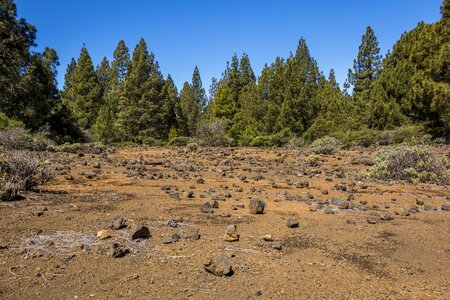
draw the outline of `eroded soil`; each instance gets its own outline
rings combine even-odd
[[[25,194],[22,201],[0,202],[0,299],[185,299],[397,299],[450,299],[450,212],[440,208],[450,201],[448,186],[367,181],[359,175],[367,170],[370,159],[355,161],[355,158],[372,157],[373,151],[341,151],[335,155],[323,156],[319,166],[311,167],[306,164],[307,151],[283,149],[199,149],[193,152],[182,149],[134,148],[99,154],[50,153],[50,160],[59,172],[54,180],[37,191]],[[204,261],[222,256],[229,258],[234,274],[230,276],[219,277],[205,271]],[[129,232],[139,222],[149,227],[152,236],[146,240],[131,241]],[[266,204],[264,214],[250,214],[248,206],[251,199],[262,199]],[[229,243],[223,239],[229,224],[236,224],[240,240]],[[122,258],[112,258],[110,248],[114,241],[131,251]],[[128,227],[120,230],[108,229],[114,215],[126,219]],[[204,202],[218,202],[212,213],[201,213],[200,208]],[[112,238],[101,240],[96,237],[99,230],[108,230]],[[287,223],[291,217],[299,220],[299,228],[288,228]],[[446,148],[435,148],[436,155],[446,156]],[[201,239],[189,238],[197,229]],[[170,241],[174,234],[182,237],[177,241]],[[388,213],[393,220],[381,220]],[[271,234],[273,241],[261,239]],[[351,203],[350,208],[345,208],[348,198]]]

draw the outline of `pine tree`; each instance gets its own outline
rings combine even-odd
[[[72,76],[71,77],[71,86],[64,94],[68,103],[74,114],[81,128],[86,129],[90,129],[96,120],[98,112],[102,103],[102,94],[101,86],[97,78],[90,55],[85,47],[83,47],[79,56],[76,67]]]
[[[212,104],[212,114],[213,118],[217,118],[227,122],[229,126],[237,110],[236,103],[233,98],[231,89],[227,85],[223,80],[220,84],[217,90],[214,100]]]
[[[284,95],[284,99],[277,122],[277,129],[281,130],[286,128],[296,135],[300,135],[310,126],[317,114],[318,109],[316,101],[317,88],[321,75],[319,72],[316,61],[310,55],[309,50],[303,37],[299,42],[297,49],[296,54],[291,56],[287,61],[286,66],[286,71]]]
[[[164,127],[163,129],[164,133],[164,139],[167,139],[169,137],[169,133],[171,129],[176,130],[177,126],[177,117],[176,113],[178,102],[178,92],[176,87],[170,75],[169,74],[166,80],[165,79],[163,90],[162,113],[163,114],[162,118]]]
[[[199,109],[198,114],[199,115],[203,112],[206,107],[206,100],[207,100],[204,88],[203,88],[199,70],[197,66],[196,66],[193,73],[191,87],[194,94],[194,98],[198,108]]]
[[[64,84],[63,91],[67,91],[71,88],[72,84],[72,77],[74,73],[75,69],[77,65],[76,61],[73,57],[70,62],[67,66],[66,71],[64,78]]]
[[[115,70],[117,79],[119,83],[121,83],[125,80],[129,70],[130,66],[130,59],[129,50],[124,41],[120,40],[113,54],[114,58],[114,60],[112,63],[112,68]]]
[[[258,86],[261,99],[267,102],[267,112],[264,117],[265,133],[270,134],[275,133],[277,120],[281,110],[281,107],[284,101],[285,77],[286,66],[283,58],[277,57],[271,66],[265,66],[258,81]]]
[[[179,114],[179,118],[180,132],[185,136],[193,136],[196,132],[196,128],[199,115],[198,103],[196,101],[194,92],[191,85],[187,82],[185,82],[182,89],[180,93],[179,109],[180,113]]]
[[[248,55],[244,53],[241,58],[239,67],[240,71],[240,89],[242,89],[247,85],[251,83],[256,83],[256,78],[250,63],[250,60]]]
[[[33,25],[28,23],[23,19],[18,19],[16,6],[14,2],[10,0],[2,0],[0,3],[0,35],[1,39],[0,46],[0,111],[4,113],[10,117],[14,117],[14,112],[20,92],[24,89],[20,88],[23,71],[22,70],[26,69],[31,60],[30,47],[35,46],[36,29]]]
[[[450,55],[450,27],[448,23],[448,0],[444,2],[441,8],[442,18],[439,22],[432,24],[419,23],[415,29],[402,35],[398,42],[394,45],[393,52],[384,60],[384,68],[376,80],[371,95],[369,123],[373,128],[382,129],[395,127],[409,122],[426,124],[435,135],[448,136],[450,131],[450,107],[449,103],[450,95]]]
[[[229,131],[232,137],[237,140],[242,136],[249,137],[254,137],[260,135],[264,129],[264,125],[262,120],[266,113],[266,102],[260,99],[258,89],[255,83],[249,82],[242,90],[239,96],[240,102],[240,108],[233,118],[233,124]]]
[[[130,65],[130,58],[127,46],[122,39],[118,44],[113,54],[114,59],[111,64],[110,79],[104,87],[103,100],[103,104],[100,110],[95,124],[93,128],[95,139],[102,142],[110,143],[122,140],[118,126],[117,119],[119,103],[124,96],[124,81]]]
[[[121,135],[124,141],[141,142],[143,138],[152,137],[156,137],[156,129],[155,125],[157,125],[156,103],[160,96],[160,90],[157,90],[159,84],[162,84],[162,78],[156,79],[151,77],[153,73],[158,72],[158,67],[154,60],[154,54],[148,53],[146,41],[142,38],[135,48],[133,52],[132,60],[124,84],[124,97],[120,98],[117,125],[120,129]]]
[[[354,86],[353,93],[356,99],[358,99],[362,103],[366,103],[368,102],[371,85],[381,69],[381,55],[379,54],[380,50],[377,39],[372,28],[368,26],[365,33],[362,37],[357,57],[354,61],[353,70],[349,70],[348,81]]]
[[[102,94],[103,94],[112,77],[112,70],[108,60],[105,56],[97,67],[95,71],[99,82],[102,89]]]

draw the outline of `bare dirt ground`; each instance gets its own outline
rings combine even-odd
[[[0,202],[0,299],[185,299],[450,299],[450,213],[441,207],[450,202],[449,187],[429,184],[382,183],[362,179],[359,174],[366,171],[370,162],[371,150],[340,151],[335,155],[323,156],[318,167],[306,166],[306,151],[283,149],[216,149],[200,148],[194,152],[182,149],[134,148],[99,154],[50,153],[50,161],[58,170],[57,177],[38,192],[27,193],[22,201]],[[209,259],[216,261],[220,256],[225,262],[225,266],[217,265],[216,272],[231,266],[232,276],[217,276],[204,269]],[[151,238],[131,240],[130,234],[138,222],[150,228]],[[250,214],[249,206],[250,199],[262,199],[266,204],[264,214]],[[127,228],[115,230],[109,228],[114,215],[126,219]],[[238,241],[226,241],[225,231],[232,223],[237,226]],[[112,257],[111,246],[114,242],[129,253],[119,258]],[[219,208],[203,207],[213,213],[200,212],[202,204],[215,201]],[[298,220],[300,226],[292,228],[286,226],[290,218]],[[447,156],[448,148],[435,148],[436,155]],[[101,230],[108,230],[103,233],[111,238],[97,239],[97,232]]]

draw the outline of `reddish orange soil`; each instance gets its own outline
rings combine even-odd
[[[185,299],[450,299],[450,213],[440,208],[450,201],[448,187],[429,184],[381,183],[363,179],[360,174],[367,170],[368,165],[351,163],[352,158],[373,155],[371,151],[341,151],[331,156],[323,156],[319,167],[306,166],[306,151],[283,149],[199,149],[195,151],[180,149],[137,148],[120,150],[106,154],[84,154],[51,153],[49,158],[60,174],[38,192],[27,193],[24,200],[0,203],[0,299]],[[219,277],[205,271],[204,262],[222,255],[228,258],[234,272],[232,276]],[[128,238],[130,230],[137,222],[148,226],[152,235],[148,240],[132,241]],[[266,205],[264,214],[250,214],[248,207],[250,199],[262,199]],[[129,249],[130,253],[120,258],[112,258],[109,247],[114,241]],[[352,191],[354,209],[341,209],[330,203],[333,197],[345,201]],[[120,216],[127,220],[128,228],[117,230],[108,229],[112,216]],[[224,241],[225,232],[229,224],[236,224],[240,240],[233,242]],[[215,200],[220,204],[212,213],[201,213],[200,206],[205,202]],[[407,216],[394,213],[417,205],[418,212]],[[108,230],[112,237],[103,241],[95,236],[99,230]],[[289,228],[286,224],[289,218],[298,218],[299,228]],[[185,237],[198,228],[201,238],[195,241]],[[163,244],[176,232],[182,238],[175,243]],[[93,180],[80,173],[101,170]],[[436,155],[445,156],[447,149],[435,147]],[[179,222],[176,228],[167,225],[171,218]],[[347,190],[335,190],[337,183],[343,183]],[[381,220],[385,213],[390,213],[394,220]],[[308,187],[296,187],[297,183],[308,181]],[[263,235],[271,235],[274,241],[263,241]],[[425,211],[425,205],[433,205],[437,210]],[[317,203],[326,201],[330,204],[317,208]],[[98,161],[101,169],[92,168]],[[331,208],[335,214],[324,213]],[[243,203],[244,208],[232,207]],[[74,180],[65,179],[69,173]]]

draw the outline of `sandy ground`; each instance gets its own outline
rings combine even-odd
[[[369,168],[363,161],[356,164],[353,158],[372,157],[375,150],[342,150],[335,155],[322,156],[319,167],[311,167],[306,164],[307,152],[302,150],[276,149],[199,149],[193,152],[182,149],[135,148],[100,154],[86,154],[50,153],[50,159],[59,174],[38,192],[27,193],[22,201],[0,202],[0,299],[114,299],[121,298],[146,299],[450,299],[450,213],[440,208],[450,200],[449,186],[368,181],[360,176]],[[209,259],[216,259],[221,256],[228,260],[233,271],[232,276],[217,276],[206,271],[204,265]],[[151,238],[142,240],[130,240],[130,233],[138,222],[150,228]],[[264,214],[250,214],[249,206],[250,199],[262,199],[266,204]],[[110,247],[114,242],[131,251],[122,258],[112,258]],[[230,224],[236,224],[239,241],[229,242],[224,240],[225,231]],[[126,220],[127,228],[112,231],[109,227],[113,216],[121,216]],[[204,202],[218,202],[212,213],[201,213],[200,208]],[[353,208],[343,209],[331,203],[334,198],[345,202],[349,198]],[[96,237],[99,230],[106,230],[110,238],[101,240]],[[289,228],[286,223],[292,218],[299,221],[298,228]],[[448,149],[435,148],[436,155],[446,156]],[[93,171],[98,173],[93,179],[86,178]],[[200,235],[198,240],[192,238],[197,229]],[[266,235],[271,235],[273,241],[262,239]],[[170,239],[176,234],[181,237],[178,241]],[[381,220],[389,215],[393,220]]]

